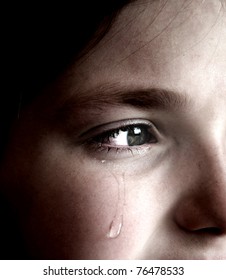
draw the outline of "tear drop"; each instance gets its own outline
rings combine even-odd
[[[116,176],[112,175],[115,177],[118,187],[118,200],[117,205],[116,212],[112,221],[110,224],[108,234],[107,232],[107,237],[112,239],[117,238],[120,234],[122,229],[123,223],[123,218],[124,208],[126,204],[125,201],[125,174],[123,173],[120,181],[118,180]]]
[[[121,231],[123,222],[123,215],[118,215],[120,216],[115,216],[113,220],[110,225],[109,231],[107,235],[108,238],[117,238],[119,235]]]

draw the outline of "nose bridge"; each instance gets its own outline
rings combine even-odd
[[[199,171],[203,172],[203,176],[211,178],[211,181],[215,181],[219,183],[225,182],[226,178],[226,123],[225,104],[220,97],[216,94],[214,101],[210,102],[210,99],[207,102],[198,113],[195,118],[194,125],[197,127],[193,127],[196,137],[195,135],[193,139],[197,146],[195,158],[196,162],[198,162]]]
[[[209,229],[216,229],[224,234],[226,233],[226,144],[224,145],[222,138],[222,131],[217,133],[208,134],[211,130],[210,128],[209,130],[200,134],[197,141],[195,147],[192,145],[193,152],[190,154],[191,166],[190,170],[192,179],[187,184],[185,195],[179,200],[179,204],[177,205],[176,218],[177,223],[183,228],[193,232],[200,232],[198,231],[204,229],[208,232]]]
[[[214,182],[218,185],[222,185],[223,189],[226,189],[226,141],[224,141],[226,136],[222,129],[217,130],[217,127],[213,127],[211,133],[211,129],[202,134],[201,141],[199,145],[199,153],[200,157],[198,161],[198,168],[203,174],[206,179],[213,183]]]
[[[215,133],[211,133],[211,128],[209,135],[205,135],[205,132],[203,135],[199,150],[200,150],[198,162],[198,169],[199,179],[201,183],[200,185],[204,185],[203,196],[208,195],[210,200],[215,200],[215,203],[220,203],[226,205],[226,140],[224,143],[223,139],[226,137],[223,137],[223,130],[219,130],[219,131]]]
[[[202,138],[205,141],[201,143],[198,149],[199,151],[196,158],[197,164],[198,179],[195,184],[195,189],[191,204],[197,209],[200,215],[202,222],[206,223],[206,219],[210,222],[209,225],[213,225],[220,228],[225,231],[226,229],[226,152],[226,143],[224,144],[218,134],[210,136],[208,140],[206,140],[206,136]]]

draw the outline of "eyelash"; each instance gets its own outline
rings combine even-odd
[[[97,134],[90,138],[86,143],[94,152],[104,152],[108,153],[112,152],[116,154],[123,153],[121,152],[129,153],[133,155],[136,153],[138,154],[145,149],[150,148],[154,144],[158,143],[158,139],[156,130],[154,126],[151,122],[147,121],[135,121],[129,120],[127,124],[125,120],[121,125],[117,123],[115,124],[115,128],[107,130],[103,127],[104,131]],[[127,134],[127,142],[128,140],[128,134],[135,131],[139,132],[132,135],[136,138],[136,135],[142,139],[142,136],[147,138],[142,141],[146,142],[138,145],[132,143],[132,145],[114,145],[110,144],[111,140],[115,140],[120,134]]]

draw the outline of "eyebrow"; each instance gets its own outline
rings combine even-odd
[[[106,84],[84,91],[80,91],[78,90],[72,94],[69,98],[65,100],[60,107],[60,111],[67,111],[74,110],[79,108],[88,109],[99,109],[104,108],[107,106],[116,106],[125,105],[145,109],[177,110],[185,109],[191,106],[191,101],[185,93],[179,92],[157,87],[141,89],[139,88],[129,88],[128,86],[124,87],[117,85]]]

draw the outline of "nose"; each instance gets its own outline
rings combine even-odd
[[[185,193],[177,204],[175,218],[177,225],[184,230],[194,233],[206,233],[214,235],[222,235],[226,234],[226,159],[221,152],[217,152],[213,153],[208,151],[202,159],[197,165],[195,175],[196,173],[195,179],[191,181],[191,185],[187,188]]]

